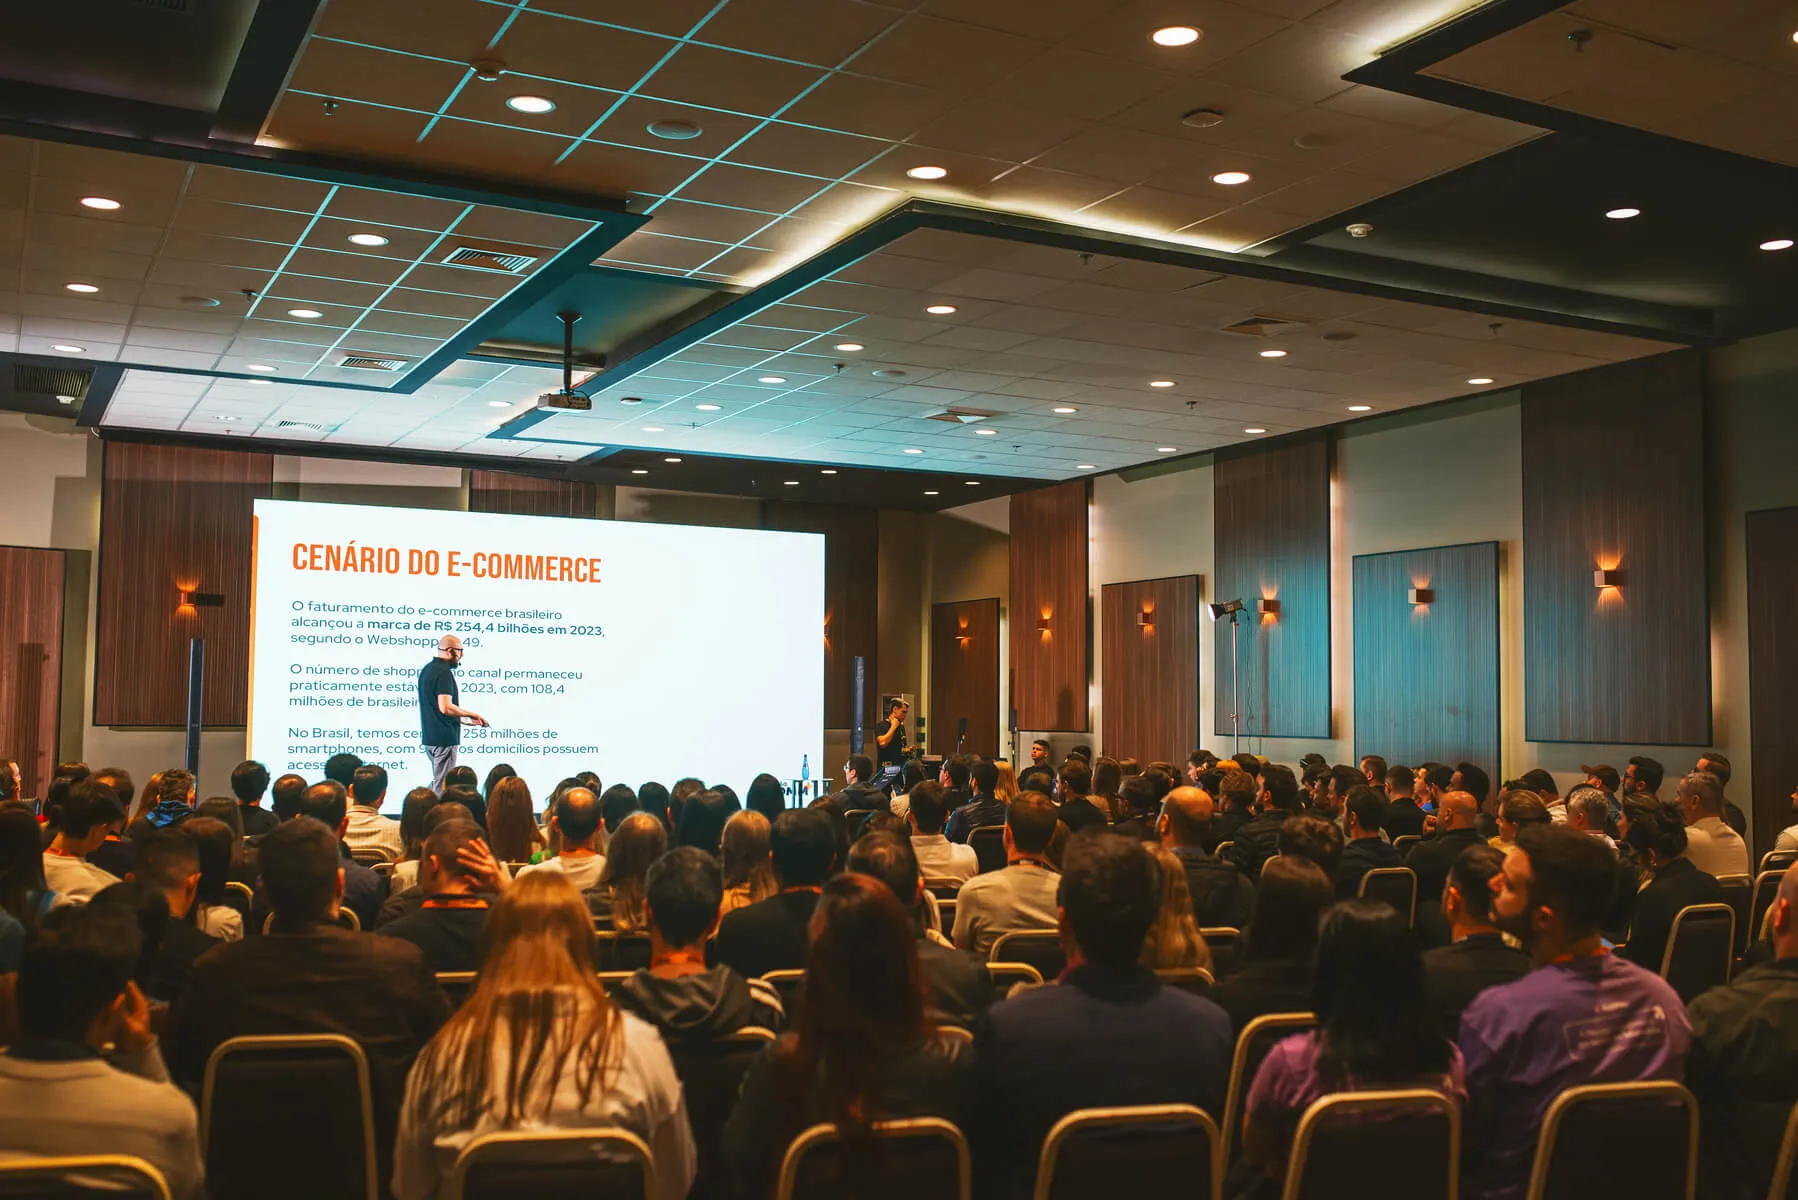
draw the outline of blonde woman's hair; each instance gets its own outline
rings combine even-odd
[[[643,909],[646,877],[649,867],[667,851],[667,831],[654,815],[638,811],[621,822],[609,841],[606,862],[598,885],[610,892],[612,927],[617,933],[634,933],[645,929]]]
[[[778,893],[779,885],[772,872],[770,849],[770,823],[764,815],[752,810],[743,810],[731,816],[723,828],[721,851],[723,887],[727,890],[747,884],[750,888],[749,901],[753,903]]]
[[[994,789],[994,798],[1003,803],[1009,804],[1019,791],[1016,775],[1010,763],[1005,760],[995,760],[995,765],[998,776]]]
[[[1179,858],[1164,846],[1156,844],[1149,847],[1161,867],[1162,893],[1158,914],[1145,939],[1139,959],[1140,964],[1152,969],[1201,968],[1210,969],[1212,962],[1209,947],[1201,935],[1194,914],[1184,868]]]

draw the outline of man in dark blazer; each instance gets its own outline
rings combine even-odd
[[[1436,832],[1434,836],[1410,847],[1404,863],[1417,874],[1418,893],[1417,900],[1420,910],[1438,903],[1453,864],[1463,850],[1471,846],[1485,844],[1476,827],[1478,819],[1478,803],[1470,793],[1458,791],[1442,793],[1438,806]]]
[[[809,957],[808,927],[824,882],[830,875],[837,853],[836,833],[830,818],[822,810],[792,809],[781,813],[770,831],[771,864],[782,889],[776,894],[726,915],[721,923],[715,940],[716,960],[750,979],[781,969],[804,969]]]

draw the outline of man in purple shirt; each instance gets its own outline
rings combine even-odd
[[[1514,1200],[1526,1191],[1541,1121],[1556,1094],[1580,1084],[1682,1079],[1691,1033],[1685,1010],[1672,988],[1657,976],[1606,951],[1599,932],[1613,891],[1615,870],[1609,850],[1599,841],[1563,825],[1526,828],[1493,884],[1495,916],[1501,928],[1521,938],[1535,968],[1517,981],[1481,992],[1462,1016],[1459,1045],[1464,1061],[1468,1102],[1463,1119],[1463,1196],[1468,1200]]]

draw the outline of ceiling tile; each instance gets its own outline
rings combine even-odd
[[[705,169],[698,177],[681,188],[678,194],[681,198],[773,213],[783,213],[804,203],[826,188],[826,184],[818,179],[730,164],[718,164]]]
[[[619,101],[622,93],[567,81],[508,77],[495,83],[473,83],[459,91],[443,110],[446,116],[482,124],[505,132],[520,131],[523,136],[554,135],[566,138],[579,138],[600,121]],[[551,101],[556,107],[548,113],[518,113],[506,105],[508,98],[524,93]],[[428,154],[441,126],[441,121],[424,137],[423,150]],[[487,174],[515,173],[523,168],[512,166],[502,168],[497,162]],[[433,102],[429,111],[436,111],[439,105]]]
[[[314,29],[316,35],[412,51],[464,62],[482,53],[507,16],[507,8],[477,0],[333,0],[320,15]]]
[[[972,94],[986,81],[1033,58],[1046,48],[1042,41],[960,22],[914,14],[856,58],[852,68],[856,73],[937,90],[953,95]]]
[[[738,49],[830,67],[836,66],[899,18],[893,11],[855,0],[733,0],[704,25],[699,40]]]
[[[1172,74],[1063,46],[1053,47],[986,88],[982,94],[985,98],[1012,103],[1085,120],[1103,121],[1165,89],[1175,78]]]
[[[1084,122],[1060,115],[978,98],[968,98],[919,130],[914,139],[918,144],[1021,163],[1089,128]]]
[[[646,96],[628,96],[590,136],[593,140],[645,148],[664,153],[709,158],[722,154],[757,127],[759,118],[688,105]],[[648,131],[648,125],[656,121],[683,122],[698,127],[698,136],[676,140],[658,137]]]
[[[1224,60],[1208,73],[1208,78],[1309,103],[1317,103],[1351,86],[1341,76],[1371,60],[1378,47],[1363,39],[1308,25],[1293,25]]]
[[[729,153],[729,160],[736,163],[834,179],[850,174],[890,148],[892,144],[884,140],[794,125],[771,123],[764,126]]]
[[[819,69],[690,43],[681,47],[639,90],[647,95],[760,116],[773,115],[823,76]]]
[[[716,0],[658,0],[653,4],[645,4],[638,0],[533,0],[533,7],[584,19],[674,36],[681,36],[701,28],[700,23],[716,6]]]
[[[493,51],[515,74],[547,80],[577,81],[587,86],[629,91],[665,55],[672,45],[665,37],[562,17],[520,6]],[[488,87],[536,84],[537,80],[506,78]]]
[[[638,231],[628,236],[604,254],[601,260],[607,262],[655,266],[686,270],[696,269],[729,247],[725,244],[665,236],[654,232]]]
[[[545,173],[544,181],[562,187],[580,188],[615,197],[634,192],[662,195],[672,191],[704,164],[696,159],[649,150],[584,141],[576,146],[566,159]]]
[[[434,111],[469,72],[465,65],[349,43],[315,39],[308,44],[289,78],[288,88],[321,96],[424,111]]]
[[[320,99],[286,91],[277,103],[257,144],[279,148],[300,147],[312,150],[330,149],[370,158],[393,153],[393,147],[410,147],[424,130],[430,117],[425,113],[386,108],[343,100],[328,113]]]
[[[479,174],[543,175],[573,144],[572,139],[445,117],[436,123],[418,148],[432,162]]]
[[[896,140],[906,138],[952,106],[953,98],[944,91],[845,73],[837,73],[830,75],[782,114],[784,120]]]

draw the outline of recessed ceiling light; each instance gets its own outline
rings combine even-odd
[[[1265,434],[1268,429],[1261,427],[1247,427],[1242,431],[1246,434]]]
[[[490,400],[488,403],[490,407],[501,408],[505,408],[510,407],[510,402],[503,400]]]
[[[272,381],[263,379],[255,379],[246,381],[249,386],[273,386]]]
[[[102,211],[117,211],[121,206],[120,202],[109,198],[97,196],[87,196],[80,199],[81,205],[90,209]]]
[[[99,292],[100,288],[95,285],[87,283],[72,282],[65,285],[66,290],[77,293],[84,294],[94,294]]]
[[[1287,356],[1288,351],[1281,349],[1267,349],[1259,352],[1259,356],[1266,358],[1278,358]]]
[[[980,486],[980,480],[966,480],[964,482],[965,486]]]
[[[758,382],[765,384],[783,384],[787,382],[787,378],[776,375],[768,375],[759,377]]]
[[[1175,386],[1175,381],[1162,379],[1150,380],[1148,386],[1155,388],[1171,388]]]
[[[822,469],[819,474],[826,475],[835,475],[839,473],[836,469]]]
[[[356,233],[349,235],[347,240],[353,244],[368,247],[378,247],[388,245],[390,239],[382,235],[371,233]]]
[[[682,458],[677,456],[670,456],[663,459],[664,462],[670,464],[677,464],[683,462]]]
[[[993,436],[998,434],[998,430],[990,428],[984,428],[980,429],[976,429],[975,434],[983,436]]]
[[[921,180],[939,180],[945,178],[948,173],[946,168],[934,165],[920,165],[907,170],[906,175],[911,178]]]
[[[705,403],[696,404],[697,411],[710,412],[720,411],[722,406],[717,404]]]
[[[646,129],[651,135],[666,140],[689,140],[699,137],[703,132],[702,127],[690,121],[674,119],[665,119],[648,122]]]
[[[505,103],[507,107],[517,112],[534,115],[546,114],[554,111],[556,107],[554,102],[545,97],[533,95],[518,95],[508,98]]]
[[[1793,248],[1794,240],[1790,238],[1779,238],[1760,243],[1759,249],[1763,251],[1779,251]]]
[[[261,374],[275,373],[276,369],[273,365],[254,363],[247,366],[248,371]]]
[[[231,423],[236,422],[240,419],[237,415],[220,414],[215,417],[217,421]]]
[[[73,404],[76,398],[72,395],[63,394],[59,394],[55,397],[59,403],[66,405]]]
[[[925,452],[920,448],[908,448],[903,448],[903,453],[910,455],[921,455]]]
[[[646,426],[641,430],[646,433],[660,433],[664,431],[663,427],[655,426]]]
[[[1157,453],[1173,453],[1177,452],[1177,448],[1172,446],[1157,447]]]
[[[638,405],[643,403],[643,398],[635,396],[624,396],[619,398],[619,403],[625,405]]]
[[[1076,464],[1076,469],[1083,470],[1089,470],[1096,469],[1096,464]]]
[[[1475,386],[1483,386],[1492,384],[1494,379],[1487,377],[1474,377],[1468,379],[1467,384]]]
[[[946,315],[955,313],[957,310],[956,306],[944,304],[934,304],[926,307],[925,311],[930,314],[935,315]]]
[[[307,320],[321,319],[324,315],[320,310],[305,308],[296,308],[287,311],[287,315],[297,318]]]
[[[1372,406],[1363,404],[1347,405],[1348,411],[1355,412],[1365,412],[1372,411]]]
[[[845,342],[834,345],[834,349],[840,352],[852,353],[865,349],[864,344],[853,342]]]
[[[1621,207],[1604,212],[1606,217],[1613,220],[1624,220],[1633,218],[1640,215],[1641,210],[1633,207]]]
[[[211,308],[220,306],[220,302],[217,298],[201,295],[183,295],[177,297],[177,302],[184,305],[203,308]]]
[[[940,494],[940,492],[935,490],[927,490],[922,493],[926,496],[936,496]]]
[[[83,354],[86,352],[84,347],[71,344],[56,344],[51,347],[56,352],[66,354]]]
[[[1170,26],[1156,29],[1151,36],[1152,41],[1161,46],[1172,47],[1186,46],[1197,42],[1201,36],[1201,30],[1188,26]]]
[[[1057,406],[1052,410],[1055,414],[1064,415],[1072,414],[1078,411],[1076,407],[1072,406]]]
[[[783,482],[783,486],[798,486],[799,482],[798,480],[787,480]]]
[[[646,475],[650,472],[645,468],[638,468],[630,470],[632,475]]]
[[[1211,177],[1212,182],[1220,185],[1229,186],[1239,185],[1250,181],[1252,176],[1247,172],[1237,170],[1217,173]]]

